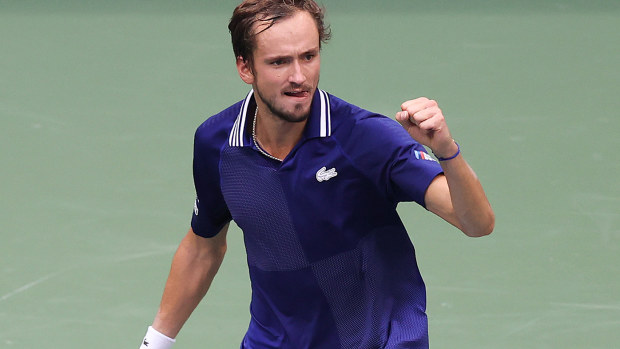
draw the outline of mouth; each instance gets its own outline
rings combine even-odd
[[[309,96],[309,91],[305,90],[295,90],[291,91],[288,91],[284,92],[285,95],[289,97],[300,98],[305,98]]]

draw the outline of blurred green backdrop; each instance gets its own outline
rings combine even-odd
[[[487,238],[469,239],[411,203],[399,208],[414,240],[422,273],[427,283],[431,344],[432,348],[617,348],[620,342],[620,199],[619,172],[620,1],[355,1],[324,0],[334,36],[323,52],[321,87],[336,96],[392,117],[403,100],[424,95],[438,100],[463,151],[481,179],[497,214],[496,232]],[[236,1],[93,1],[0,1],[0,348],[136,348],[156,311],[175,247],[188,229],[194,198],[191,170],[193,131],[205,118],[244,97],[248,89],[237,76],[226,25]],[[237,348],[248,323],[249,284],[241,233],[235,226],[229,234],[229,252],[212,288],[179,336],[177,348]]]

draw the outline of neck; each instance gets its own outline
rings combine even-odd
[[[278,159],[283,159],[291,152],[294,147],[301,139],[307,120],[300,122],[292,122],[286,121],[268,112],[264,112],[257,107],[255,115],[255,121],[254,136],[260,147],[270,155]]]

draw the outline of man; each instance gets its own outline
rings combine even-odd
[[[243,230],[252,288],[251,320],[240,348],[428,348],[424,285],[418,270],[413,246],[395,208],[400,201],[415,201],[471,236],[488,235],[494,227],[494,215],[476,175],[463,158],[435,101],[422,98],[406,101],[396,115],[397,121],[363,110],[318,89],[321,46],[330,36],[323,22],[323,10],[312,0],[246,0],[236,8],[229,24],[239,77],[253,88],[243,100],[206,120],[195,134],[194,177],[197,196],[191,227],[175,254],[158,313],[143,342],[142,348],[169,348],[188,317],[206,293],[225,255],[227,226],[232,219]],[[440,161],[436,163],[421,146],[428,146]]]

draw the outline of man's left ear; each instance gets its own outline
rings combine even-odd
[[[245,60],[242,56],[238,56],[236,59],[236,64],[239,75],[242,80],[247,84],[253,84],[254,82],[254,74],[252,69],[250,60],[246,59]]]

